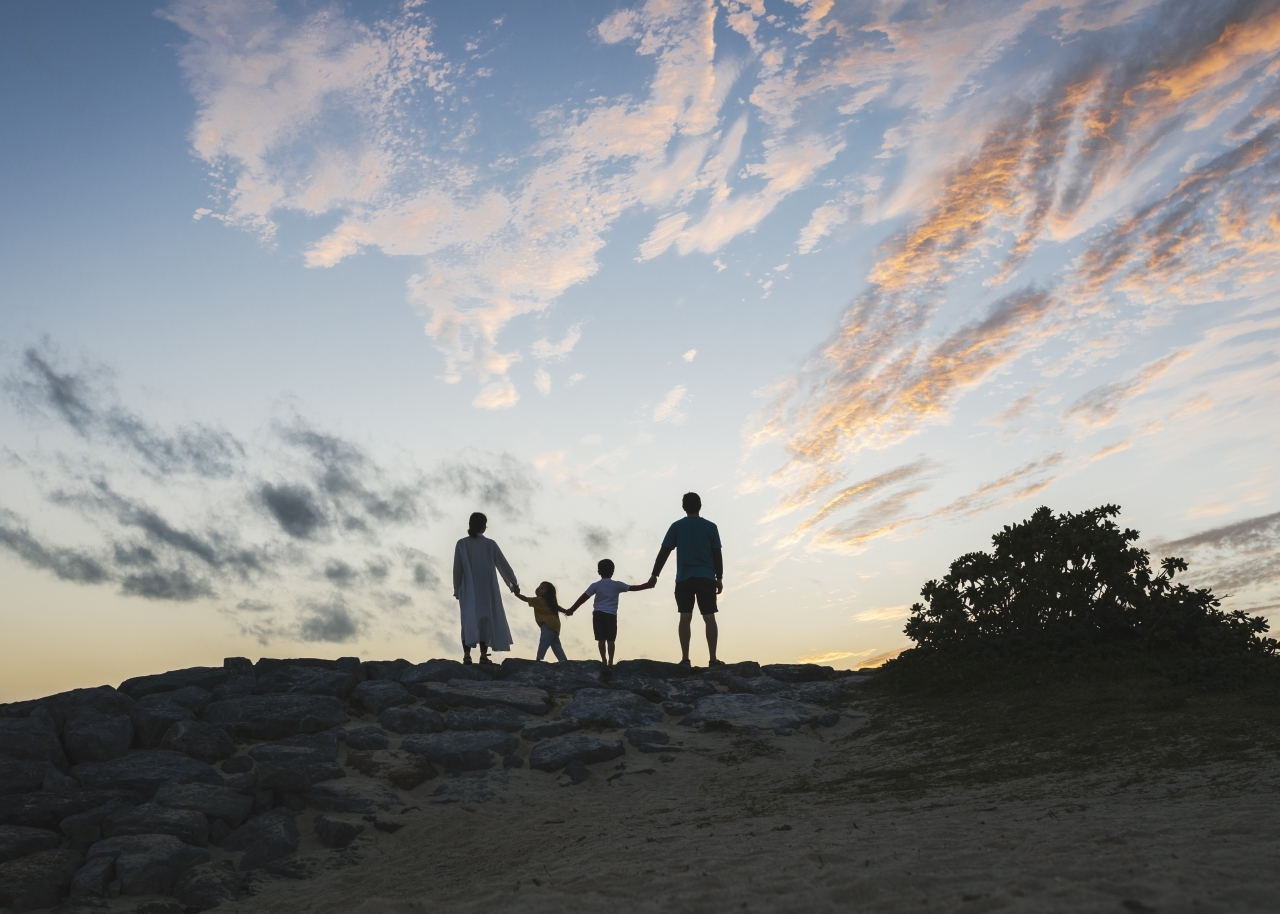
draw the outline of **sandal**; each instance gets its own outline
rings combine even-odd
[[[482,657],[479,662],[482,665],[498,665],[488,657]]]
[[[687,668],[691,668],[691,664],[690,660],[686,658],[679,662],[679,666]]]
[[[727,665],[724,661],[716,659],[718,660],[710,660],[708,666],[711,667],[725,666]]]
[[[472,665],[475,663],[470,656],[465,656],[462,662],[465,665]]]

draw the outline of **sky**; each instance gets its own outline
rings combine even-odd
[[[479,509],[527,592],[546,579],[568,605],[611,557],[621,581],[643,581],[685,491],[698,491],[725,547],[719,652],[727,659],[867,666],[909,645],[901,629],[922,584],[1043,504],[1062,513],[1114,503],[1154,556],[1181,555],[1192,564],[1187,580],[1254,614],[1280,612],[1280,409],[1280,210],[1280,3],[1008,0],[972,3],[829,0],[656,0],[628,3],[275,2],[251,0],[50,4],[19,0],[0,5],[0,614],[0,701],[240,656],[458,657],[451,550]],[[618,655],[679,659],[670,566],[655,590],[622,597]],[[509,598],[515,656],[532,656],[538,639],[530,610]],[[563,625],[570,657],[596,656],[585,613]]]

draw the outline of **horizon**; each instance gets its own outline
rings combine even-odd
[[[1275,306],[1280,145],[1280,7],[1268,2],[998,2],[976,10],[798,0],[576,5],[396,2],[326,5],[184,0],[125,6],[10,4],[0,9],[3,237],[0,247],[0,567],[7,632],[1,702],[236,657],[460,658],[450,550],[478,509],[527,592],[548,579],[568,606],[611,557],[620,581],[643,583],[685,491],[698,492],[725,545],[719,652],[726,659],[863,667],[909,646],[902,627],[922,585],[1043,504],[1061,514],[1115,502],[1154,559],[1179,554],[1230,609],[1270,617],[1280,608],[1280,496],[1269,468],[1280,445],[1280,307]],[[679,659],[670,562],[653,592],[621,596],[617,658]],[[538,640],[530,609],[505,598],[515,656],[533,657]],[[563,624],[570,659],[595,658],[589,623],[581,615]],[[707,662],[696,620],[692,662]]]

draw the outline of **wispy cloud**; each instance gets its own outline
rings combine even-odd
[[[653,410],[653,421],[659,423],[680,424],[687,418],[684,409],[690,399],[685,385],[676,385]]]

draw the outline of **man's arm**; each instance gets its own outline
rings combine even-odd
[[[668,558],[673,550],[672,547],[663,546],[660,550],[655,561],[649,582],[650,587],[655,584]]]
[[[723,560],[721,548],[713,548],[713,560],[716,583],[716,591],[718,595],[723,592]]]
[[[651,580],[643,584],[637,584],[629,585],[628,592],[632,592],[651,589],[655,583]]]

